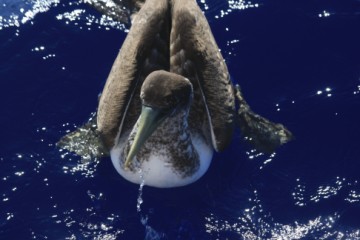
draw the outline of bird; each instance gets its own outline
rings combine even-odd
[[[109,154],[114,167],[122,177],[131,182],[159,188],[168,188],[185,186],[196,181],[204,175],[210,166],[214,151],[221,152],[230,144],[235,127],[239,127],[245,138],[261,151],[272,152],[279,146],[291,140],[293,135],[281,124],[276,124],[253,112],[245,100],[238,85],[232,83],[225,61],[217,45],[207,20],[195,0],[146,0],[133,18],[131,27],[114,62],[100,97],[96,117],[82,129],[91,130],[68,134],[59,141],[59,146],[82,155],[90,154],[83,145],[80,149],[74,149],[80,144],[69,144],[87,139],[87,145],[91,145],[89,139],[93,139],[96,151],[90,153],[97,156]],[[82,137],[86,132],[88,137]]]

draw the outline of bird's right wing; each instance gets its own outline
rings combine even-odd
[[[155,70],[164,69],[168,68],[169,63],[168,50],[169,21],[168,0],[147,0],[134,19],[129,32],[113,65],[107,80],[100,99],[97,115],[97,126],[104,143],[109,150],[114,145],[121,134],[130,128],[132,128],[140,114],[141,107],[140,94],[140,90],[142,83],[148,74]]]

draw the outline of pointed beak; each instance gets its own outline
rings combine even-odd
[[[165,119],[169,115],[171,111],[167,109],[163,109],[152,107],[144,106],[143,104],[142,109],[140,116],[139,123],[136,135],[135,134],[134,140],[128,153],[125,163],[125,169],[129,169],[132,160],[136,155],[139,151],[145,142],[152,134],[156,129]]]

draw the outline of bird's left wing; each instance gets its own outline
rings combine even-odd
[[[202,98],[204,111],[207,115],[214,150],[221,151],[230,143],[235,123],[239,125],[242,133],[258,150],[266,152],[273,152],[276,148],[292,139],[292,134],[281,124],[277,124],[270,121],[253,112],[244,99],[238,87],[234,87],[230,80],[228,69],[216,43],[208,23],[202,11],[194,0],[172,0],[172,28],[170,40],[171,46],[170,50],[172,71],[188,77],[194,86],[194,90],[199,90],[201,97],[193,99],[200,102]],[[235,110],[235,99],[237,99],[239,104],[239,109],[237,113]]]
[[[172,0],[172,28],[170,40],[171,71],[188,77],[193,84],[195,93],[200,92],[198,98],[194,97],[195,104],[201,105],[207,117],[213,147],[218,151],[223,150],[231,140],[233,131],[235,110],[234,91],[229,75],[227,67],[212,34],[208,23],[202,11],[194,0]],[[197,104],[200,100],[203,104]]]

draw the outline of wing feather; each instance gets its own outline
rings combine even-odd
[[[109,149],[115,144],[116,140],[128,127],[133,125],[140,113],[141,105],[139,97],[139,90],[143,81],[149,73],[155,70],[168,68],[168,49],[167,44],[162,43],[168,38],[166,31],[168,27],[167,17],[168,11],[168,0],[148,0],[143,6],[134,19],[132,26],[113,65],[100,98],[97,115],[97,120],[98,130],[105,145]]]
[[[199,105],[196,101],[203,102],[204,113],[206,113],[210,131],[213,146],[217,151],[221,151],[228,145],[231,140],[234,126],[235,102],[234,97],[234,89],[230,79],[227,67],[216,43],[207,21],[203,13],[194,0],[172,0],[172,30],[170,40],[171,45],[170,54],[172,56],[171,63],[171,67],[172,71],[182,74],[189,78],[194,86],[194,91],[198,91],[200,96],[197,99],[194,93],[194,103]],[[181,56],[185,53],[185,57]]]

